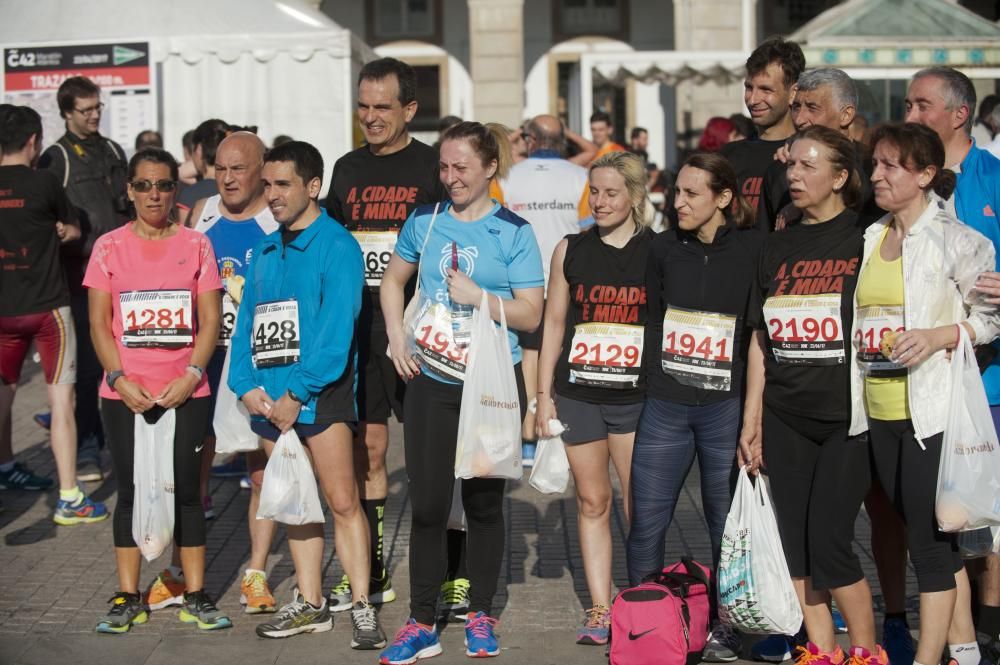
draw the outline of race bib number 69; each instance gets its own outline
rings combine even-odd
[[[772,296],[766,300],[763,309],[773,354],[779,363],[813,365],[836,365],[845,363],[845,345],[840,312],[841,294],[822,294],[809,296]]]
[[[371,287],[379,287],[396,245],[397,235],[396,231],[355,231],[353,235],[361,247],[363,255],[366,284]]]

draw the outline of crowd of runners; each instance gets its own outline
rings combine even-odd
[[[95,630],[122,634],[170,605],[201,630],[226,629],[234,619],[205,592],[206,521],[215,515],[206,485],[215,452],[213,417],[217,395],[239,398],[261,447],[224,463],[248,477],[251,552],[240,586],[244,613],[267,615],[255,629],[265,639],[331,630],[335,612],[351,617],[351,648],[380,650],[379,663],[401,665],[440,654],[439,620],[464,621],[466,653],[473,658],[500,654],[493,603],[505,549],[504,478],[455,479],[454,464],[470,343],[462,319],[488,295],[490,318],[505,322],[517,386],[525,465],[558,419],[574,482],[589,603],[575,639],[581,645],[607,645],[611,623],[613,466],[628,520],[627,569],[631,585],[664,567],[665,537],[695,457],[715,571],[738,469],[768,477],[787,566],[805,619],[798,635],[770,635],[743,655],[740,636],[713,607],[705,662],[798,660],[803,665],[916,665],[997,663],[1000,658],[1000,565],[995,555],[964,559],[956,534],[938,530],[935,491],[949,402],[950,354],[966,335],[975,345],[995,425],[1000,423],[1000,274],[995,272],[1000,230],[1000,161],[972,139],[977,97],[968,77],[940,66],[917,72],[907,88],[905,116],[859,131],[858,89],[844,71],[808,69],[795,43],[771,38],[747,59],[744,99],[754,130],[736,142],[737,122],[713,119],[723,138],[684,159],[661,207],[652,205],[645,130],[634,131],[630,148],[615,144],[610,116],[595,112],[588,141],[545,114],[515,128],[451,119],[433,148],[409,135],[417,98],[415,70],[392,57],[368,62],[359,73],[357,117],[365,145],[335,158],[331,182],[323,183],[324,157],[307,141],[283,140],[268,148],[252,129],[208,119],[187,136],[183,165],[145,132],[133,156],[100,134],[101,90],[86,77],[67,78],[56,95],[67,132],[47,149],[40,116],[29,107],[0,105],[0,489],[60,491],[53,519],[62,526],[112,519],[118,590]],[[324,523],[286,525],[296,584],[292,602],[277,604],[267,582],[267,557],[277,525],[257,515],[268,456],[289,430],[302,439],[331,515],[343,579],[323,581]],[[151,424],[172,421],[174,522],[171,566],[144,576],[134,530],[137,418]],[[57,478],[38,476],[12,456],[11,404],[33,343],[44,371],[51,413],[37,416],[49,430]],[[411,518],[408,590],[395,589],[382,552],[391,417],[401,420]],[[872,544],[886,611],[877,631],[870,586],[851,542],[862,504],[872,520]],[[83,492],[80,483],[103,479],[99,448],[109,451],[117,495],[113,513]],[[377,607],[406,597],[410,618],[389,640]],[[919,589],[918,639],[912,637],[904,603],[907,555]],[[836,632],[848,632],[850,649],[837,646]]]

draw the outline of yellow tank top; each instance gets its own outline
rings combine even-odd
[[[873,307],[900,308],[904,305],[904,293],[901,257],[891,261],[885,261],[880,254],[882,243],[885,237],[884,232],[877,246],[859,277],[857,288],[857,300],[860,318],[862,308]],[[902,420],[910,418],[907,396],[907,376],[885,378],[865,376],[865,398],[869,417],[881,420]],[[874,340],[877,347],[878,340]]]

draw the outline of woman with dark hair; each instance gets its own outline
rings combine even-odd
[[[994,249],[989,240],[951,215],[940,203],[950,195],[955,185],[955,174],[945,168],[945,149],[937,133],[921,124],[884,124],[872,132],[875,203],[889,213],[864,232],[864,248],[855,300],[855,323],[851,365],[853,410],[851,434],[869,433],[877,476],[907,526],[907,546],[916,573],[920,599],[920,631],[915,663],[934,665],[947,643],[952,659],[960,665],[978,665],[980,657],[971,615],[969,581],[953,535],[940,532],[935,521],[935,491],[951,389],[948,351],[960,343],[962,328],[975,344],[988,344],[1000,331],[1000,314],[975,288],[979,275],[994,268]]]
[[[645,373],[642,354],[646,321],[646,264],[653,233],[645,227],[646,204],[645,172],[640,156],[614,151],[598,158],[589,168],[589,203],[596,223],[587,232],[565,236],[555,248],[552,259],[545,312],[545,332],[539,357],[536,429],[539,437],[551,437],[550,420],[558,418],[567,429],[562,435],[575,483],[578,512],[578,527],[584,571],[592,604],[577,635],[577,644],[602,645],[608,642],[610,630],[612,547],[610,524],[613,493],[608,461],[614,465],[621,484],[627,520],[630,513],[629,478],[634,437],[645,395]]]
[[[631,470],[632,525],[627,544],[628,570],[631,585],[664,566],[664,541],[682,488],[696,455],[699,461],[702,497],[712,545],[713,567],[718,565],[722,534],[731,502],[730,477],[737,458],[741,395],[748,335],[746,316],[756,261],[763,235],[753,229],[753,210],[739,192],[735,173],[726,158],[714,153],[696,153],[687,159],[677,176],[674,202],[679,224],[652,239],[646,279],[648,305],[644,365],[647,393],[634,445]],[[739,654],[739,637],[719,623],[713,606],[713,632],[703,654],[706,660],[735,660]]]
[[[441,648],[435,624],[438,592],[445,579],[446,531],[454,486],[454,464],[468,341],[461,338],[461,323],[488,292],[491,319],[501,320],[501,303],[510,329],[507,337],[515,365],[522,421],[526,405],[516,330],[533,331],[541,321],[544,280],[540,255],[530,224],[489,197],[491,182],[506,175],[512,161],[507,127],[462,121],[442,134],[439,175],[451,201],[418,207],[406,221],[383,279],[379,295],[386,321],[390,354],[399,375],[410,382],[404,409],[405,458],[412,512],[410,551],[411,616],[379,658],[382,664],[393,665],[440,654]],[[493,629],[498,621],[490,615],[504,550],[505,528],[502,508],[505,482],[502,478],[470,478],[461,481],[462,502],[467,518],[467,565],[471,588],[465,628],[467,655],[475,657],[498,656],[500,647]],[[417,341],[417,355],[408,350],[403,324],[404,286],[416,274],[420,290],[418,329],[427,326],[427,333]]]
[[[207,630],[231,627],[231,620],[217,609],[204,590],[206,528],[200,493],[201,444],[211,415],[208,381],[203,374],[218,337],[221,283],[211,243],[201,234],[171,221],[178,176],[178,163],[162,149],[150,148],[137,152],[128,165],[128,196],[137,212],[133,222],[100,237],[95,244],[83,284],[88,287],[92,341],[106,376],[100,392],[102,417],[115,471],[118,499],[114,515],[114,536],[119,589],[112,599],[110,611],[98,623],[97,632],[124,633],[134,624],[147,622],[148,616],[138,590],[141,556],[133,537],[135,420],[139,415],[152,425],[169,410],[174,410],[173,465],[175,507],[174,542],[179,549],[186,587],[179,619]]]
[[[734,123],[727,118],[719,117],[711,117],[707,123],[703,131],[698,144],[697,150],[707,152],[716,152],[733,139],[736,132],[736,127]]]
[[[861,176],[855,166],[855,148],[848,137],[816,125],[798,134],[791,144],[786,170],[792,203],[802,212],[802,222],[767,238],[760,258],[754,305],[749,317],[755,331],[748,365],[747,392],[741,446],[749,446],[755,458],[761,445],[788,568],[803,612],[809,643],[799,648],[799,663],[838,664],[848,658],[835,641],[830,605],[831,595],[847,622],[851,643],[849,655],[852,665],[887,665],[887,655],[876,643],[871,592],[852,544],[855,519],[871,483],[870,454],[867,438],[848,436],[851,413],[847,344],[853,327],[853,299],[863,241],[854,209],[861,192]]]

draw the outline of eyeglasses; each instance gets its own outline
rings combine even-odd
[[[74,108],[74,111],[86,117],[92,115],[100,113],[105,106],[106,105],[102,102],[88,108],[80,109]]]
[[[149,180],[134,180],[129,183],[134,192],[142,193],[146,193],[150,191],[155,187],[159,192],[164,193],[173,192],[176,188],[178,182],[171,180],[158,180],[155,183]]]

